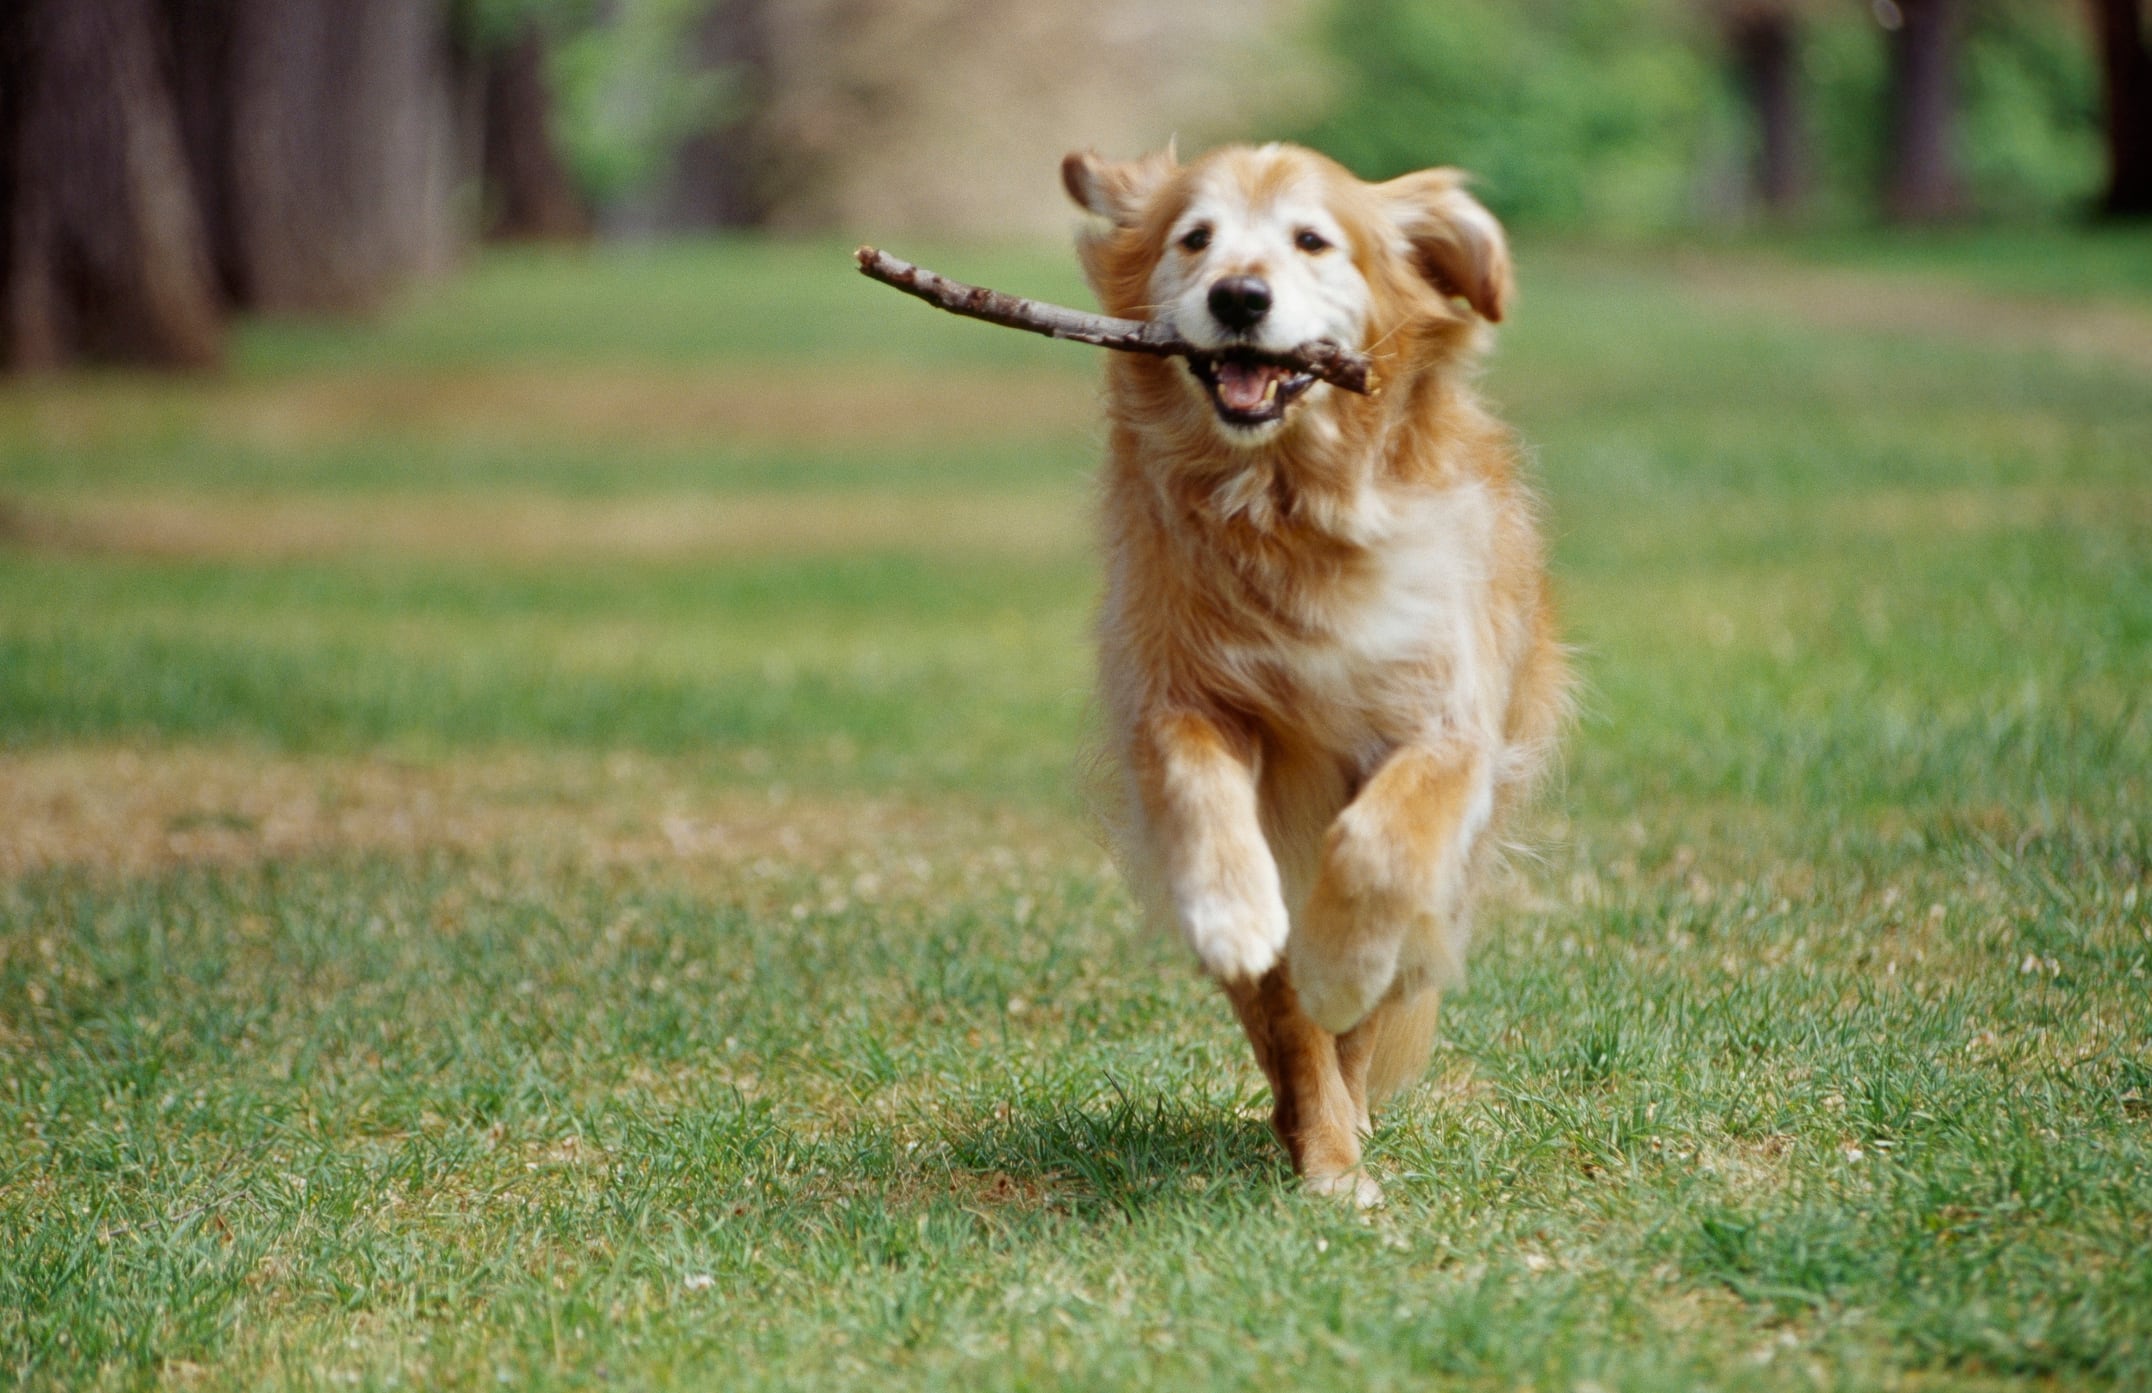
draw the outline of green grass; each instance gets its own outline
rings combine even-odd
[[[448,367],[510,363],[697,363],[719,358],[816,366],[918,356],[982,366],[1066,363],[1066,346],[1015,335],[992,335],[885,291],[867,290],[845,248],[818,241],[786,243],[744,241],[729,244],[660,246],[581,253],[536,250],[493,254],[444,294],[416,293],[407,307],[362,339],[341,328],[284,325],[258,330],[241,346],[239,358],[248,370],[273,374],[322,368],[364,370],[382,365]],[[1073,256],[1048,259],[1023,251],[903,246],[889,249],[979,283],[1069,304],[1086,295]]]
[[[794,779],[871,779],[878,788],[920,783],[1066,798],[1067,744],[1086,702],[1083,646],[1088,576],[1065,557],[1033,564],[887,555],[773,560],[758,565],[480,569],[427,564],[221,566],[14,557],[0,561],[0,586],[20,609],[0,642],[0,708],[8,712],[3,745],[108,739],[240,741],[298,753],[387,749],[410,757],[502,748],[630,749],[670,755],[708,751],[780,762]],[[835,770],[825,751],[835,737],[851,752]]]
[[[1861,269],[1913,273],[1926,277],[1955,280],[1981,288],[2063,299],[2152,303],[2152,236],[2140,225],[2094,223],[2076,231],[2009,225],[1910,232],[1888,237],[1846,233],[1820,233],[1766,240],[1804,258]]]
[[[2152,405],[2140,359],[1899,326],[1831,325],[1804,303],[1730,305],[1657,256],[1526,248],[1523,302],[1487,380],[1535,448],[1586,705],[1529,857],[1494,899],[1427,1083],[1385,1117],[1371,1150],[1391,1204],[1368,1220],[1298,1194],[1261,1120],[1265,1094],[1222,1001],[1135,920],[1082,828],[1090,562],[1072,541],[1025,549],[967,531],[610,551],[569,536],[490,546],[485,519],[546,499],[668,512],[687,499],[926,517],[988,493],[1046,537],[1081,536],[1089,430],[964,416],[728,443],[564,429],[559,440],[277,414],[278,403],[398,374],[671,372],[675,391],[782,370],[835,381],[881,372],[1087,391],[1092,355],[954,322],[857,283],[837,247],[732,245],[494,260],[373,327],[254,329],[225,385],[109,379],[0,390],[0,782],[0,848],[1,1382],[28,1387],[941,1387],[2130,1388],[2152,1381]],[[1987,297],[1998,245],[2049,268],[2022,289],[2108,311],[2144,299],[2109,247],[2053,237],[1805,248],[1834,269]],[[355,508],[472,519],[473,536],[294,552],[248,547],[248,521]],[[366,769],[404,789],[418,836],[375,836],[355,822],[279,843],[272,786],[357,808]],[[176,498],[235,521],[184,546],[45,523]],[[938,251],[935,264],[991,283],[1074,297],[1064,258]],[[730,827],[732,851],[615,854],[605,836],[680,819]],[[428,841],[436,802],[476,831]],[[275,428],[234,435],[232,392]],[[629,756],[649,785],[591,780]]]

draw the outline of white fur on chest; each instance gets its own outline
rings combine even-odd
[[[1283,682],[1297,722],[1345,753],[1448,733],[1483,738],[1492,732],[1499,694],[1493,690],[1488,590],[1495,512],[1483,485],[1466,483],[1439,489],[1401,489],[1375,495],[1353,510],[1363,528],[1360,563],[1345,570],[1309,602],[1305,632],[1234,644],[1225,656],[1229,668],[1271,685]]]

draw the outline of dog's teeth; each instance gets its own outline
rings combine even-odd
[[[1275,375],[1267,380],[1262,403],[1267,406],[1274,402],[1277,396],[1279,388],[1279,380]]]

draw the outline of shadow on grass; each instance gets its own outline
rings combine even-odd
[[[1086,1099],[1074,1102],[1016,1098],[974,1123],[953,1130],[943,1138],[948,1161],[990,1185],[1005,1179],[1080,1214],[1114,1210],[1128,1215],[1161,1200],[1232,1191],[1261,1194],[1290,1176],[1285,1154],[1267,1124],[1221,1109],[1214,1100],[1190,1100],[1162,1095],[1131,1095],[1115,1083]]]

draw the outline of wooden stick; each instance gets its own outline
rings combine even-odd
[[[861,273],[947,311],[1003,326],[1120,351],[1203,360],[1226,356],[1219,350],[1205,349],[1180,338],[1160,323],[1103,316],[959,282],[866,245],[854,252]],[[1324,338],[1285,352],[1235,348],[1231,356],[1309,373],[1344,390],[1367,395],[1375,394],[1370,360]]]

